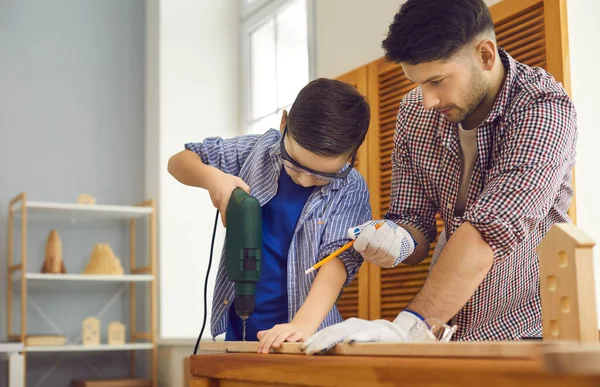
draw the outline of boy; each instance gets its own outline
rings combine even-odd
[[[224,226],[230,220],[225,218],[225,211],[232,191],[238,186],[256,198],[262,207],[263,225],[263,263],[260,282],[256,285],[256,310],[246,322],[246,340],[260,341],[259,352],[268,353],[271,347],[277,348],[285,341],[303,341],[321,328],[343,321],[334,305],[342,288],[351,282],[362,263],[362,257],[352,248],[321,267],[316,273],[305,274],[305,270],[348,242],[347,230],[372,218],[366,182],[353,166],[357,150],[364,140],[370,122],[370,112],[367,100],[348,84],[331,79],[318,79],[311,82],[300,91],[288,114],[283,110],[279,132],[271,129],[262,135],[246,135],[229,139],[209,138],[200,143],[187,143],[184,150],[169,158],[168,172],[181,183],[207,189],[214,205],[219,209]],[[242,341],[242,323],[233,310],[233,284],[227,280],[222,256],[218,271],[213,300],[211,330],[213,337],[226,332],[226,341]]]

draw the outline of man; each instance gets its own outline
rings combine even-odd
[[[307,353],[316,353],[342,341],[404,341],[412,339],[411,328],[430,318],[457,325],[454,340],[517,340],[542,337],[538,256],[535,249],[550,227],[556,222],[570,222],[567,212],[572,198],[571,171],[574,165],[577,134],[575,109],[566,92],[546,71],[519,63],[497,45],[490,13],[483,0],[408,0],[395,16],[383,45],[387,58],[400,64],[406,76],[419,86],[403,98],[399,108],[392,159],[393,171],[390,207],[383,226],[376,230],[372,224],[364,224],[354,246],[366,260],[383,267],[392,267],[400,263],[415,264],[423,260],[436,236],[435,213],[441,214],[445,227],[435,251],[431,271],[421,291],[393,322],[352,319],[325,329],[311,337],[303,346]]]

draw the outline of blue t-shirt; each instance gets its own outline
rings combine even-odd
[[[303,208],[314,187],[303,187],[293,182],[293,181],[282,166],[278,183],[278,190],[275,196],[262,207],[262,229],[263,235],[261,276],[256,289],[255,310],[246,323],[246,341],[258,341],[257,336],[258,331],[271,329],[274,325],[288,322],[287,266],[288,250]],[[231,303],[225,341],[241,341],[243,324],[235,312],[233,303]]]

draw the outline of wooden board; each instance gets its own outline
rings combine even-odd
[[[461,342],[439,343],[373,343],[339,344],[330,350],[326,355],[355,356],[384,356],[407,357],[446,357],[481,358],[533,358],[541,356],[545,344],[541,341],[517,341],[513,342]],[[258,342],[220,342],[200,342],[200,350],[208,352],[245,353],[256,353],[258,349]],[[284,343],[280,348],[271,350],[272,353],[291,354],[303,354],[300,343]]]
[[[421,357],[442,357],[465,358],[534,358],[540,356],[543,348],[542,341],[538,342],[460,342],[438,343],[373,343],[345,344],[336,346],[334,355],[369,356]]]
[[[254,341],[250,341],[242,342],[238,341],[234,342],[218,341],[201,341],[199,347],[199,351],[210,352],[244,353],[254,353],[258,352],[258,342]],[[275,353],[290,354],[302,354],[301,343],[283,343],[281,347],[276,349],[272,348],[271,352]]]

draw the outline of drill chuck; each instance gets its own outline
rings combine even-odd
[[[250,317],[255,308],[255,299],[254,295],[236,295],[234,302],[234,308],[237,315],[242,319],[246,319]]]

